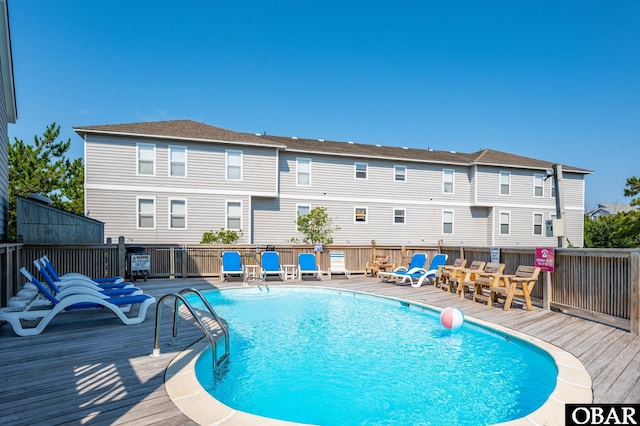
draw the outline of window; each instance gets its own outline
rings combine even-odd
[[[242,221],[242,206],[241,202],[227,202],[227,229],[232,230],[240,230],[242,226],[241,227]]]
[[[169,220],[169,229],[186,229],[186,200],[182,199],[170,199],[169,202],[170,206],[169,207],[170,211],[169,212],[170,215]]]
[[[500,172],[500,194],[503,195],[510,195],[510,175],[512,175],[508,172]]]
[[[500,234],[503,235],[509,235],[510,231],[510,213],[508,212],[501,212],[500,215]]]
[[[544,176],[542,175],[534,175],[534,197],[541,197],[543,196],[543,192]]]
[[[137,228],[140,229],[155,229],[155,199],[151,198],[138,198],[137,203],[137,217],[138,215]]]
[[[297,185],[302,186],[311,186],[311,160],[306,158],[297,158]]]
[[[543,215],[540,213],[534,213],[533,218],[533,235],[540,236],[543,234]]]
[[[396,224],[403,224],[405,223],[406,211],[404,208],[394,208],[394,216],[393,223]]]
[[[226,167],[227,173],[226,180],[242,180],[242,151],[232,150],[226,150]]]
[[[304,216],[310,213],[310,206],[308,205],[298,205],[297,208],[297,216]]]
[[[443,211],[443,234],[453,234],[453,218],[454,214],[453,211]]]
[[[138,143],[137,146],[137,164],[138,168],[137,173],[139,175],[155,175],[155,144],[146,144]]]
[[[444,169],[443,172],[443,193],[454,193],[454,170],[450,169]]]
[[[557,197],[556,196],[556,189],[555,180],[552,176],[551,179],[551,187],[550,196],[553,198]]]
[[[358,179],[367,179],[367,174],[368,164],[366,163],[355,163],[355,178]]]
[[[172,176],[182,177],[186,177],[186,147],[169,146],[169,175]]]
[[[354,219],[355,223],[367,223],[367,208],[365,207],[356,207],[354,211],[355,211],[355,217]]]
[[[394,180],[397,181],[406,181],[406,166],[405,166],[398,165],[394,166]]]

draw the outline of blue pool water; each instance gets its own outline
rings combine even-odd
[[[208,292],[206,296],[218,313],[230,325],[230,359],[212,376],[211,349],[204,352],[196,362],[196,374],[200,383],[214,398],[235,409],[267,417],[303,423],[327,425],[369,424],[430,425],[452,424],[483,425],[506,421],[525,416],[541,406],[555,387],[557,369],[550,355],[534,346],[522,341],[467,322],[459,330],[449,331],[440,325],[438,312],[393,300],[355,293],[301,288],[235,289]],[[218,353],[223,354],[224,346],[219,344]]]

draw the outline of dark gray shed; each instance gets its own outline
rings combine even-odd
[[[79,215],[51,206],[48,198],[36,194],[29,197],[17,197],[17,239],[25,244],[46,244],[65,245],[88,244],[104,244],[104,223],[84,216]]]

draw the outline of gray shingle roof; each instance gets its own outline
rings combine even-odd
[[[87,133],[122,135],[134,135],[139,137],[158,138],[158,137],[215,142],[219,141],[242,144],[254,144],[274,147],[291,151],[370,158],[439,163],[455,165],[494,165],[519,168],[546,169],[555,163],[488,149],[472,153],[465,153],[391,146],[383,146],[358,143],[255,134],[236,132],[190,120],[173,120],[171,121],[148,122],[74,127],[74,130],[82,137]],[[592,173],[589,170],[563,165],[563,170],[579,173]]]
[[[141,137],[163,137],[179,139],[187,139],[203,141],[219,141],[256,144],[274,146],[280,146],[281,145],[252,134],[236,132],[190,120],[172,120],[170,121],[148,122],[121,124],[99,125],[74,127],[74,130],[81,136],[86,133],[108,134],[131,135],[135,135]]]

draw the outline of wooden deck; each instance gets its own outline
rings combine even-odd
[[[171,309],[164,308],[161,335],[161,358],[148,357],[153,348],[155,309],[150,309],[144,324],[125,326],[109,313],[75,311],[60,315],[38,336],[18,338],[7,324],[0,328],[0,381],[2,392],[0,402],[0,424],[14,425],[57,424],[185,425],[194,423],[177,409],[164,390],[164,370],[177,353],[202,337],[202,332],[187,320],[180,323],[180,343],[174,346],[168,345],[171,334]],[[416,288],[385,283],[369,277],[357,277],[347,280],[341,277],[328,281],[305,280],[303,285],[323,286],[386,295],[441,307],[457,306],[467,315],[523,332],[551,343],[575,355],[585,366],[592,377],[594,403],[640,403],[640,339],[623,330],[554,312],[546,312],[537,307],[530,312],[517,307],[507,312],[465,299],[429,286]],[[189,287],[201,289],[228,287],[242,285],[236,282],[222,284],[216,280],[190,279],[162,279],[136,283],[148,293],[158,297]],[[269,281],[270,286],[281,284]]]

